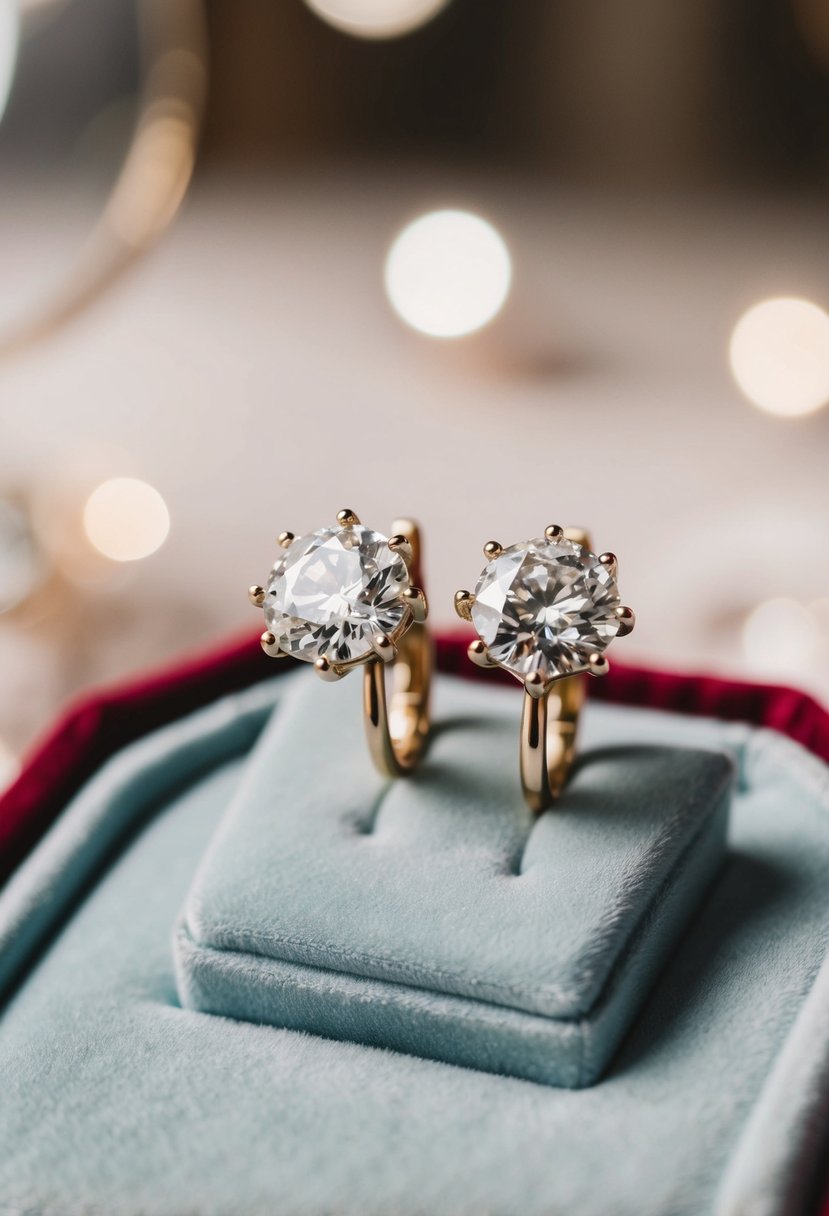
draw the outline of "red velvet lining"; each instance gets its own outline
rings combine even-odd
[[[87,695],[68,709],[30,753],[15,783],[0,797],[0,882],[8,875],[50,826],[67,802],[111,754],[145,734],[227,693],[250,685],[286,668],[267,659],[253,640],[246,637],[147,676]],[[829,762],[829,713],[807,694],[784,688],[614,665],[606,678],[591,683],[591,694],[604,700],[748,722],[777,729]],[[513,681],[502,671],[483,672],[469,664],[465,652],[468,636],[453,633],[438,638],[439,669],[473,679]]]

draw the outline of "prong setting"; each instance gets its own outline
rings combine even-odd
[[[456,592],[454,598],[454,605],[456,613],[460,619],[467,621],[471,621],[472,617],[472,610],[475,600],[475,596],[467,590],[462,589]]]
[[[271,631],[267,630],[260,636],[260,644],[265,654],[272,658],[281,658],[286,657],[279,647],[276,636]]]
[[[607,675],[610,669],[610,665],[606,657],[598,653],[593,653],[588,657],[587,669],[590,675],[597,677]]]
[[[374,652],[381,661],[385,663],[391,663],[395,658],[397,653],[397,649],[390,637],[386,633],[379,632],[372,635],[371,640],[371,645]]]
[[[355,526],[360,524],[360,519],[354,511],[348,508],[340,510],[337,514],[337,521],[342,527]]]
[[[248,596],[251,604],[255,607],[260,607],[263,605],[265,597],[265,589],[258,585],[251,585],[248,590]]]
[[[626,636],[632,632],[635,626],[636,619],[633,610],[627,606],[622,605],[616,608],[615,614],[619,622],[618,636]]]
[[[477,666],[483,668],[491,668],[497,665],[491,658],[484,643],[480,639],[476,639],[469,644],[467,652],[469,659]]]
[[[391,551],[399,555],[408,567],[413,559],[413,551],[411,543],[406,536],[401,533],[398,533],[389,538],[388,546]]]
[[[426,621],[428,614],[428,604],[423,590],[417,587],[406,587],[402,593],[402,598],[411,611],[413,620],[420,625]]]
[[[543,678],[539,672],[532,672],[526,678],[524,685],[528,694],[535,699],[539,699],[544,696],[547,686]]]
[[[288,549],[295,539],[295,534],[289,531],[282,531],[278,537],[278,543],[281,548]]]
[[[470,651],[470,659],[480,665],[500,666],[520,680],[530,695],[543,696],[554,681],[579,673],[603,675],[610,669],[603,653],[609,642],[630,632],[636,620],[631,610],[620,604],[616,582],[617,558],[609,551],[597,556],[587,531],[550,524],[544,529],[543,538],[513,544],[507,549],[494,540],[484,546],[484,555],[491,563],[482,571],[474,595],[465,590],[455,593],[455,609],[458,617],[486,627],[477,631],[483,647]],[[491,561],[503,553],[515,554],[516,562],[504,570],[504,563]],[[579,613],[571,613],[564,602],[569,598],[579,601]],[[477,599],[487,606],[483,615],[472,608]]]
[[[327,682],[334,682],[342,678],[344,673],[334,665],[324,656],[321,656],[314,661],[313,667],[318,677]]]

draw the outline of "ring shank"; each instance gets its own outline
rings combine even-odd
[[[364,715],[367,739],[372,758],[378,770],[386,777],[404,776],[414,768],[424,751],[430,728],[429,704],[432,664],[432,643],[425,624],[413,621],[397,642],[397,654],[391,666],[392,690],[389,698],[386,691],[386,664],[379,659],[370,661],[364,668]],[[411,544],[413,557],[409,565],[412,586],[422,587],[420,532],[413,520],[395,520],[393,531],[405,536]]]
[[[520,758],[521,778],[524,796],[531,809],[537,813],[549,808],[561,794],[571,771],[575,756],[578,719],[586,695],[585,676],[580,673],[558,680],[542,697],[533,697],[525,689],[522,714]]]
[[[578,720],[587,693],[586,676],[580,673],[558,679],[541,698],[533,698],[525,687],[521,729],[520,758],[521,779],[524,798],[535,813],[548,809],[559,797],[569,777],[575,758]],[[592,547],[590,534],[584,528],[565,528],[565,536],[588,549]]]

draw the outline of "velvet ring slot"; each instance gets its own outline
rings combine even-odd
[[[174,940],[181,1003],[205,1012],[367,1044],[555,1086],[578,1088],[598,1081],[723,859],[734,766],[724,753],[655,746],[595,746],[587,751],[558,809],[535,820],[514,787],[514,696],[495,689],[484,699],[473,685],[445,679],[440,684],[447,729],[438,732],[423,771],[413,779],[388,785],[372,772],[361,747],[358,720],[338,703],[349,690],[297,679],[251,757],[247,775],[196,875]],[[319,738],[327,739],[324,763],[307,764]]]

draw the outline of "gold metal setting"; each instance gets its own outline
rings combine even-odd
[[[408,538],[400,533],[396,533],[389,539],[388,546],[391,551],[399,554],[407,565],[410,565],[413,559],[413,553],[412,546]]]
[[[399,593],[405,610],[398,626],[389,634],[378,632],[371,638],[371,651],[361,657],[340,663],[333,663],[323,655],[314,661],[313,668],[319,678],[327,682],[338,681],[358,667],[364,668],[363,703],[366,733],[371,755],[377,769],[386,777],[403,776],[412,771],[424,752],[430,731],[430,689],[433,658],[432,642],[426,626],[428,604],[422,585],[421,541],[419,527],[412,519],[405,518],[394,521],[388,547],[406,564],[410,582]],[[292,657],[280,650],[275,634],[267,630],[260,639],[261,647],[269,657],[281,659]],[[336,514],[337,523],[343,528],[357,526],[362,522],[354,510],[344,509]],[[266,590],[257,584],[248,589],[249,602],[261,609],[266,597]],[[287,550],[295,540],[295,533],[284,531],[278,537],[279,546]],[[386,671],[390,672],[391,690],[388,697],[386,688]]]
[[[519,753],[522,790],[526,801],[534,812],[539,813],[551,807],[561,794],[571,773],[576,753],[577,725],[586,694],[586,675],[598,677],[608,673],[610,666],[606,656],[597,652],[590,654],[583,668],[574,673],[545,680],[538,671],[523,678],[509,671],[524,687]],[[550,543],[565,538],[593,551],[589,535],[584,529],[552,524],[546,528],[544,535]],[[468,658],[480,668],[505,667],[492,657],[483,641],[477,637],[468,647]],[[460,619],[471,622],[476,596],[467,590],[459,590],[454,597],[455,610]],[[617,636],[625,636],[633,630],[636,616],[629,607],[621,605],[614,610],[619,626]],[[606,551],[597,558],[615,579],[618,566],[616,555]],[[484,554],[489,562],[504,553],[499,542],[491,541],[484,546]]]
[[[497,665],[491,658],[484,644],[479,638],[470,643],[467,652],[469,659],[476,665],[482,668],[490,668]]]
[[[474,601],[474,596],[467,590],[460,590],[455,593],[454,600],[455,611],[462,620],[471,621],[471,612]]]
[[[626,606],[621,606],[616,609],[616,615],[620,623],[618,636],[623,637],[628,635],[634,628],[636,619],[633,610]]]

